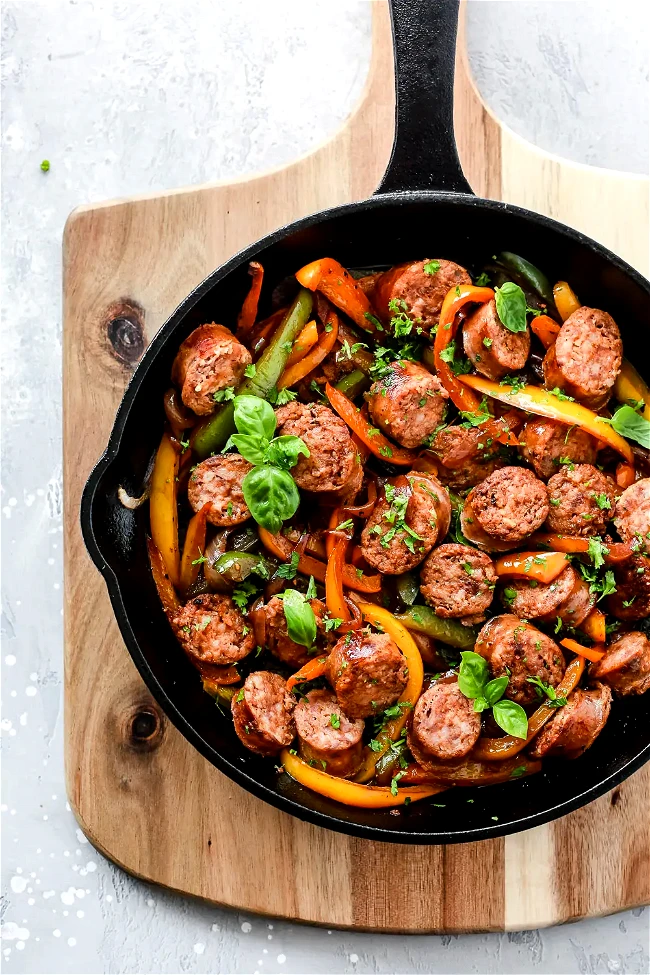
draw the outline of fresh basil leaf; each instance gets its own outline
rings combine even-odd
[[[495,703],[492,710],[494,719],[500,728],[501,728],[508,734],[521,739],[526,739],[528,731],[528,721],[526,713],[522,707],[514,701],[502,699]]]
[[[287,631],[290,639],[299,644],[309,648],[315,643],[317,629],[315,615],[309,602],[303,594],[294,589],[288,589],[283,592],[282,598],[285,617],[287,624]]]
[[[273,437],[277,424],[275,414],[271,405],[261,398],[250,395],[241,395],[234,398],[234,421],[239,433],[252,436],[264,437],[269,440]]]
[[[508,675],[504,675],[488,682],[483,689],[483,695],[491,708],[502,698],[509,681]]]
[[[598,420],[608,423],[622,436],[635,441],[650,450],[650,422],[628,405],[624,405],[618,408],[610,420],[599,416]]]
[[[474,699],[473,711],[477,712],[481,712],[488,709],[490,706],[487,700],[483,696],[479,696]]]
[[[472,651],[463,651],[461,655],[461,662],[459,670],[458,685],[460,690],[466,697],[473,699],[481,696],[488,677],[489,670],[487,662],[484,657]]]
[[[255,466],[242,480],[242,490],[245,501],[255,521],[274,534],[279,531],[283,522],[292,517],[298,508],[300,501],[299,493],[294,481],[290,474],[277,468],[264,466]]]
[[[527,307],[526,299],[523,291],[516,283],[506,281],[501,288],[495,288],[495,298],[497,313],[502,324],[513,333],[525,332],[527,327],[526,311]]]
[[[265,437],[258,437],[253,435],[233,434],[229,439],[224,450],[234,445],[242,456],[252,464],[259,465],[264,463],[269,442]]]
[[[283,469],[288,470],[296,464],[301,453],[306,457],[310,457],[310,452],[303,440],[297,436],[287,435],[273,439],[269,445],[265,453],[265,462]]]

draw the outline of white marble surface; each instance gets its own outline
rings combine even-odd
[[[107,862],[86,843],[65,802],[62,761],[60,241],[64,218],[78,203],[235,175],[287,161],[321,140],[343,119],[361,90],[369,56],[369,3],[356,0],[259,0],[131,2],[13,0],[2,5],[2,85],[3,458],[1,511],[3,556],[2,649],[3,842],[2,961],[6,973],[357,972],[648,973],[649,910],[539,932],[459,937],[400,937],[328,931],[237,915],[146,887]],[[648,163],[648,21],[642,2],[605,3],[597,2],[490,2],[470,3],[469,44],[479,84],[498,114],[520,133],[552,151],[593,164],[645,173]],[[43,157],[52,162],[49,174],[39,171]]]

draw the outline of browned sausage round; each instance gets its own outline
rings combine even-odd
[[[548,483],[549,507],[547,522],[547,529],[553,533],[577,536],[603,535],[606,525],[613,515],[616,498],[616,488],[613,480],[589,463],[577,465],[565,465],[561,471],[551,477]]]
[[[535,619],[552,624],[559,617],[564,624],[575,627],[582,623],[595,604],[596,598],[580,574],[568,563],[567,566],[555,580],[549,584],[539,583],[535,580],[523,579],[512,579],[501,589],[501,600],[506,609],[523,619]]]
[[[505,552],[517,547],[518,543],[506,542],[501,540],[495,536],[488,535],[481,526],[476,516],[469,497],[468,497],[461,512],[460,525],[462,533],[467,540],[482,550],[488,552]]]
[[[501,456],[501,452],[498,444],[486,445],[476,454],[474,445],[473,432],[460,426],[450,426],[438,432],[433,440],[432,449],[441,462],[438,475],[440,482],[454,490],[461,490],[478,484],[496,470],[506,466],[506,462]],[[454,463],[454,455],[465,455],[460,463]],[[472,450],[468,455],[466,445],[470,438]]]
[[[508,373],[524,369],[530,352],[531,338],[528,328],[523,332],[513,333],[502,324],[497,314],[496,303],[493,299],[479,307],[466,320],[463,326],[463,346],[465,352],[479,373],[493,380],[500,380]]]
[[[537,476],[546,481],[559,470],[561,460],[577,464],[594,464],[597,454],[597,441],[578,426],[568,426],[549,418],[533,417],[527,421],[519,435],[521,456],[533,467]]]
[[[397,301],[399,310],[406,312],[418,328],[426,335],[438,323],[443,300],[450,289],[458,285],[471,284],[471,277],[463,267],[445,259],[435,259],[401,264],[384,273],[375,284],[373,302],[380,316],[388,323],[395,313],[389,306],[390,302]]]
[[[238,386],[242,380],[245,368],[252,360],[250,352],[224,326],[213,323],[203,325],[193,331],[180,347],[172,368],[172,380],[180,386],[182,402],[198,415],[207,415],[213,412],[216,406],[214,394],[226,388]]]
[[[265,645],[275,657],[296,670],[303,666],[314,655],[304,646],[296,643],[289,637],[288,633],[283,601],[274,595],[263,608],[265,620]],[[315,616],[319,633],[318,643],[321,647],[324,642],[322,621],[326,611],[325,606],[320,599],[311,599],[310,604]]]
[[[448,394],[439,379],[418,363],[402,360],[392,364],[389,371],[373,385],[366,395],[370,414],[374,422],[382,431],[408,449],[423,445],[441,423],[444,417]]]
[[[327,689],[311,690],[296,706],[294,716],[299,743],[299,749],[302,759],[334,776],[347,777],[355,773],[361,764],[363,756],[362,737],[365,725],[363,719],[350,720],[342,710],[334,694]]]
[[[347,635],[336,643],[329,656],[327,677],[335,692],[341,708],[350,718],[363,718],[380,713],[397,701],[408,680],[408,669],[405,659],[396,645],[387,634],[370,633],[362,630]]]
[[[352,477],[357,459],[357,451],[345,423],[327,407],[318,403],[304,404],[294,401],[276,410],[278,425],[276,436],[294,435],[303,439],[310,452],[310,457],[301,456],[290,472],[299,488],[312,492],[331,492],[341,489]]]
[[[567,704],[557,709],[556,713],[535,739],[529,753],[531,757],[540,759],[549,756],[555,756],[567,759],[575,759],[584,753],[594,742],[604,727],[609,716],[611,704],[611,690],[604,684],[599,683],[589,690],[577,689],[570,695]]]
[[[481,730],[481,715],[473,710],[473,701],[462,695],[457,682],[445,683],[435,682],[419,698],[414,708],[412,721],[408,734],[408,744],[417,762],[425,768],[430,760],[458,760],[467,755],[475,745]]]
[[[421,563],[436,543],[444,538],[449,528],[451,513],[451,504],[446,490],[433,475],[412,472],[407,475],[409,486],[408,491],[389,482],[386,486],[385,494],[377,504],[367,521],[361,536],[361,547],[364,557],[368,563],[382,573],[392,575],[405,572]]]
[[[594,410],[600,409],[608,400],[622,363],[622,343],[619,330],[614,320],[607,312],[582,306],[566,319],[555,342],[546,353],[543,364],[545,386],[549,389],[559,388]]]
[[[537,677],[555,688],[564,675],[565,662],[562,652],[552,639],[531,625],[509,613],[491,618],[478,634],[475,650],[487,659],[494,679],[508,673],[509,681],[504,696],[522,705],[534,703],[537,699],[535,685],[528,682],[527,677]]]
[[[187,490],[189,503],[195,512],[200,511],[204,504],[210,503],[208,522],[216,526],[230,527],[246,521],[250,516],[250,512],[245,502],[242,487],[242,481],[253,465],[237,454],[219,454],[208,458],[194,468],[190,476]]]
[[[293,718],[294,700],[287,690],[285,681],[280,675],[264,671],[258,671],[250,674],[246,679],[242,688],[232,698],[232,713],[235,731],[246,748],[261,755],[269,756],[276,754],[283,748],[289,745],[295,736],[295,727]]]
[[[242,659],[252,651],[255,645],[253,633],[246,624],[244,617],[229,596],[208,594],[197,596],[180,609],[172,619],[172,626],[180,643],[188,654],[203,662],[218,665],[230,665]]]
[[[620,635],[613,640],[603,658],[590,666],[590,678],[604,681],[619,695],[641,694],[650,689],[650,641],[645,634],[639,631],[632,631]]]
[[[492,601],[497,578],[493,563],[489,556],[471,547],[458,544],[442,544],[433,550],[424,563],[421,572],[421,591],[427,603],[433,608],[437,615],[446,618],[458,618],[466,625],[483,622],[485,613]]]
[[[607,602],[608,611],[619,620],[634,621],[643,619],[650,615],[650,559],[643,556],[635,556],[616,566],[614,570],[616,592],[609,596]]]
[[[548,500],[546,486],[529,470],[519,467],[504,467],[490,475],[470,492],[467,499],[480,528],[492,538],[515,547],[526,537],[541,527],[548,514]]]
[[[639,551],[644,551],[650,554],[650,477],[639,480],[623,491],[616,504],[614,523],[622,539],[632,544]]]

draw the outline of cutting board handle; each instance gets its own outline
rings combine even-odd
[[[417,190],[440,190],[454,192],[473,193],[463,173],[458,156],[453,125],[453,97],[459,0],[390,0],[394,47],[396,100],[395,135],[391,158],[377,193]]]

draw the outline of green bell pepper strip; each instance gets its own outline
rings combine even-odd
[[[412,606],[416,599],[419,593],[419,583],[416,575],[410,571],[396,577],[396,589],[400,599],[407,606]]]
[[[555,305],[552,286],[547,277],[536,267],[525,259],[516,254],[507,251],[500,253],[498,258],[501,264],[521,277],[548,305],[551,310],[555,310]]]
[[[263,580],[270,578],[276,565],[261,555],[254,554],[249,552],[227,551],[221,555],[212,564],[210,572],[210,580],[213,585],[218,585],[219,591],[229,591],[247,579],[250,575],[254,575]]]
[[[270,343],[256,364],[254,376],[244,379],[236,391],[237,395],[248,394],[265,399],[270,391],[275,386],[283,372],[295,339],[308,321],[311,314],[313,303],[313,296],[307,289],[301,289],[276,331]],[[191,439],[191,447],[200,460],[222,448],[231,434],[235,432],[234,413],[234,404],[231,400],[195,427]]]
[[[345,394],[349,399],[353,399],[358,395],[366,390],[370,387],[371,383],[370,379],[360,370],[357,369],[344,376],[335,384],[335,388]]]
[[[430,607],[418,605],[410,607],[404,614],[395,614],[395,618],[408,629],[425,634],[443,643],[461,650],[472,650],[477,639],[478,627],[467,627],[453,619],[445,619],[438,617]]]

